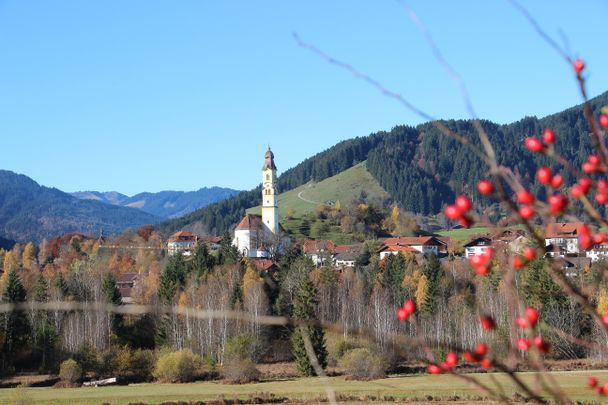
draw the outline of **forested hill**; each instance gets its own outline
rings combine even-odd
[[[29,177],[0,169],[0,235],[11,240],[0,239],[0,242],[9,244],[13,240],[19,242],[33,241],[38,242],[44,238],[70,232],[78,232],[97,235],[102,231],[106,234],[118,233],[130,227],[135,229],[141,225],[157,223],[160,218],[136,209],[109,205],[100,202],[80,200],[57,189],[41,186]]]
[[[478,180],[486,176],[486,166],[462,145],[444,135],[430,122],[415,127],[399,126],[388,132],[381,132],[341,142],[286,171],[279,178],[279,191],[284,192],[299,186],[311,180],[319,181],[336,174],[366,159],[368,170],[405,210],[426,215],[438,213],[446,203],[452,202],[457,193],[473,191]],[[501,125],[482,120],[482,126],[487,132],[494,146],[499,163],[511,167],[525,182],[531,184],[536,168],[541,164],[552,164],[546,157],[532,154],[523,148],[523,139],[528,136],[542,134],[543,128],[552,127],[557,135],[556,149],[574,164],[580,166],[591,150],[588,125],[582,113],[582,104],[543,118],[527,117],[511,124]],[[234,197],[193,212],[183,217],[164,222],[160,226],[161,230],[170,232],[196,223],[209,233],[218,234],[235,225],[244,214],[246,209],[261,204],[259,187],[254,190],[243,192]],[[471,120],[451,120],[444,123],[449,127],[479,145],[478,137]],[[593,99],[592,104],[595,111],[608,103],[608,92]],[[533,186],[534,191],[542,193],[538,186]]]

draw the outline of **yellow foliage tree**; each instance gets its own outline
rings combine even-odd
[[[243,277],[243,290],[244,294],[247,294],[250,288],[257,283],[263,283],[263,279],[262,279],[253,265],[249,262],[246,266],[246,271]]]
[[[8,251],[5,255],[3,265],[4,273],[7,274],[12,270],[18,270],[19,265],[17,260],[13,251]]]
[[[336,211],[340,211],[341,209],[341,204],[339,200],[337,200],[334,207]]]
[[[28,242],[30,243],[27,243],[23,251],[22,256],[22,263],[23,267],[30,270],[35,261],[35,248],[32,242]]]
[[[608,290],[606,289],[601,289],[598,295],[597,312],[601,315],[603,316],[608,308]]]
[[[419,280],[415,295],[417,305],[419,308],[422,307],[426,299],[428,287],[428,283],[427,279],[425,275],[422,275]]]

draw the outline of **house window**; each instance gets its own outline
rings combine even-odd
[[[266,175],[266,180],[270,180],[270,177],[268,173]]]

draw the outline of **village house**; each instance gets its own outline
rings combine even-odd
[[[464,246],[465,258],[470,258],[471,256],[482,255],[486,254],[494,249],[493,240],[488,237],[484,236],[475,238],[466,244]]]
[[[326,264],[326,260],[331,260],[333,265],[337,267],[355,267],[355,262],[360,250],[360,246],[356,245],[352,246],[346,245],[336,245],[330,240],[315,240],[309,239],[304,241],[302,248],[303,253],[311,259],[316,266],[320,266]]]
[[[596,262],[602,259],[608,258],[608,241],[604,241],[603,243],[594,245],[590,249],[586,251],[586,257],[589,258],[592,262]]]
[[[116,279],[116,286],[121,296],[121,300],[123,304],[130,304],[134,303],[133,294],[135,288],[139,280],[139,273],[125,273],[119,275]]]
[[[583,223],[550,223],[546,226],[545,233],[545,245],[549,256],[553,257],[576,256],[580,253],[578,242],[578,237]]]
[[[198,236],[190,232],[183,231],[179,231],[172,235],[169,239],[167,244],[168,254],[171,256],[177,254],[178,252],[185,256],[191,256],[198,240]]]
[[[379,251],[380,259],[384,259],[387,255],[395,255],[400,253],[423,254],[429,254],[442,255],[447,254],[447,243],[433,236],[425,236],[423,237],[402,237],[388,238],[384,241],[382,246]]]

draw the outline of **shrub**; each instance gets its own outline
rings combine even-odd
[[[200,373],[203,365],[202,358],[198,355],[194,354],[190,349],[184,349],[184,350],[173,352],[160,356],[157,360],[153,375],[161,381],[174,383],[175,382],[184,382],[193,381]]]
[[[116,358],[116,377],[117,377],[126,382],[134,382],[151,381],[156,361],[156,359],[153,351],[140,349],[132,351],[125,347],[118,350]]]
[[[340,366],[344,368],[349,376],[358,379],[371,379],[384,377],[387,369],[387,363],[385,359],[378,355],[373,353],[367,348],[357,348],[346,353],[339,362]]]
[[[228,358],[226,361],[223,368],[223,375],[226,380],[233,383],[242,384],[256,381],[260,378],[260,373],[251,359]]]
[[[60,367],[59,376],[62,381],[72,384],[76,383],[80,379],[82,378],[82,370],[79,364],[73,359],[68,359],[61,363]]]

